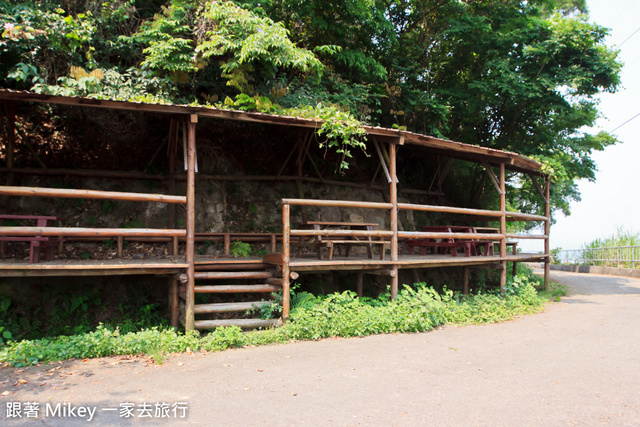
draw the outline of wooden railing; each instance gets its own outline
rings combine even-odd
[[[501,221],[501,228],[498,233],[464,233],[403,231],[383,230],[304,230],[291,228],[291,206],[302,206],[325,207],[379,209],[393,212],[395,206],[391,203],[305,199],[283,199],[283,251],[282,255],[283,271],[283,318],[287,318],[289,314],[289,282],[291,254],[291,236],[303,237],[310,236],[335,237],[364,237],[391,238],[391,261],[397,262],[398,239],[442,239],[446,238],[463,239],[480,239],[497,241],[501,242],[500,249],[500,257],[502,261],[507,257],[506,246],[506,239],[538,239],[545,240],[545,256],[548,261],[549,234],[548,236],[549,220],[547,216],[528,214],[516,212],[463,208],[443,206],[402,203],[397,203],[397,210],[407,210],[442,213],[459,214],[494,218]],[[546,233],[541,235],[535,235],[507,233],[504,224],[507,222],[524,221],[543,222]]]
[[[128,236],[147,237],[161,237],[173,239],[175,248],[179,237],[185,237],[187,233],[185,229],[158,229],[136,228],[91,228],[69,227],[35,227],[13,226],[8,227],[2,226],[0,230],[0,236],[41,236],[86,237],[116,237],[118,241],[118,252],[121,253],[123,238]],[[62,198],[73,198],[111,200],[182,204],[186,204],[186,197],[158,194],[119,192],[91,190],[32,187],[0,186],[0,195],[9,196],[28,196]]]

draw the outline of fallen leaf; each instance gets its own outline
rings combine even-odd
[[[25,384],[29,383],[27,381],[23,379],[20,379],[17,381],[21,384]]]
[[[87,362],[90,360],[87,358],[83,359],[82,358],[82,362]]]
[[[257,369],[257,372],[263,372],[263,369]]]
[[[0,395],[4,396],[8,396],[10,393],[10,391],[5,391]]]

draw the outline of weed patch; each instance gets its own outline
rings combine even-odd
[[[259,331],[244,332],[238,327],[221,327],[201,337],[196,331],[184,334],[167,327],[145,329],[139,332],[122,333],[121,330],[99,325],[95,331],[71,336],[33,340],[10,341],[0,349],[0,361],[17,367],[45,362],[76,358],[99,357],[129,354],[145,354],[158,363],[163,363],[168,354],[190,351],[221,351],[229,348],[262,345],[304,340],[313,340],[335,336],[350,337],[388,333],[425,332],[446,324],[467,324],[500,322],[517,316],[541,311],[548,299],[538,294],[535,288],[538,279],[530,275],[521,276],[510,282],[505,295],[497,293],[484,293],[466,296],[446,290],[442,294],[423,283],[414,287],[405,287],[393,301],[386,293],[377,299],[359,298],[351,291],[320,297],[310,298],[293,311],[289,322],[283,327]]]

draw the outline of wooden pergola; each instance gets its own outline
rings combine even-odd
[[[277,277],[254,273],[254,278],[265,277],[263,288],[267,291],[283,287],[283,321],[289,317],[289,281],[303,271],[349,270],[359,272],[357,285],[362,286],[362,273],[368,272],[390,276],[392,297],[398,294],[399,270],[448,266],[464,267],[465,288],[468,288],[468,268],[481,265],[495,265],[500,271],[500,289],[504,290],[507,279],[507,262],[544,261],[544,280],[547,287],[549,274],[550,181],[538,162],[514,153],[466,144],[399,130],[365,126],[368,139],[374,142],[382,160],[379,146],[385,146],[389,161],[382,162],[388,182],[388,203],[340,200],[282,199],[282,234],[271,238],[273,251],[256,264],[278,269]],[[313,131],[319,127],[315,120],[183,105],[166,105],[60,96],[53,96],[0,89],[0,100],[4,106],[8,132],[4,142],[6,167],[0,169],[5,176],[5,185],[0,187],[0,195],[102,199],[181,204],[186,205],[186,223],[183,229],[175,227],[175,209],[169,211],[171,229],[155,229],[0,226],[0,237],[24,237],[41,238],[58,236],[79,238],[96,237],[118,237],[119,246],[124,238],[164,239],[172,242],[176,257],[178,240],[183,239],[186,245],[186,255],[167,261],[158,260],[141,265],[133,263],[111,266],[88,262],[62,265],[51,262],[33,264],[0,261],[0,276],[47,275],[96,275],[106,272],[118,274],[170,274],[172,319],[176,325],[180,316],[187,330],[220,326],[217,322],[195,320],[195,314],[208,311],[195,305],[193,296],[198,292],[214,292],[206,286],[196,286],[196,281],[232,277],[231,272],[220,273],[223,264],[233,270],[231,261],[198,261],[195,253],[196,233],[196,130],[199,120],[205,118],[305,128]],[[170,159],[169,192],[182,194],[147,194],[75,189],[57,189],[13,186],[14,176],[19,173],[53,175],[55,170],[21,169],[14,165],[14,126],[16,107],[18,102],[28,102],[164,114],[182,118],[187,150],[186,184],[182,192],[178,190],[175,173],[175,159]],[[500,196],[498,210],[485,210],[398,202],[397,151],[404,146],[415,146],[438,155],[482,164]],[[389,213],[390,225],[388,230],[324,230],[296,229],[291,222],[291,206],[337,207],[381,210]],[[337,238],[387,239],[390,249],[389,259],[350,258],[321,260],[298,258],[292,250],[292,242],[317,236]],[[402,210],[462,215],[499,221],[498,233],[442,233],[398,230],[398,214]],[[499,253],[491,256],[457,257],[404,255],[399,253],[399,242],[408,239],[443,239],[488,239],[499,243]],[[529,176],[544,201],[544,215],[534,215],[507,211],[505,179],[507,169]],[[507,253],[507,239],[544,239],[544,254]],[[544,231],[542,235],[508,234],[507,221],[531,221],[543,223]],[[444,169],[435,173],[434,182],[443,180]],[[275,251],[276,239],[282,242],[282,251]],[[184,300],[184,312],[179,316],[180,298]],[[80,176],[87,171],[76,171]],[[230,239],[225,236],[225,247]]]

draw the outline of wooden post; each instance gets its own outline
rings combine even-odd
[[[168,141],[168,161],[169,173],[168,190],[170,195],[175,195],[176,189],[175,171],[176,157],[175,155],[177,138],[176,136],[177,124],[175,119],[171,117]],[[176,207],[173,203],[168,206],[168,216],[167,227],[170,229],[176,229]],[[169,243],[169,251],[171,255],[178,255],[177,239],[173,239],[173,241]]]
[[[396,274],[391,278],[391,298],[395,299],[397,295],[399,278],[397,261],[398,263],[398,210],[397,187],[396,153],[397,149],[396,144],[392,142],[389,145],[389,171],[391,180],[390,187],[390,201],[392,205],[390,216],[390,223],[392,234],[390,247],[391,251],[391,261],[395,263],[392,267]]]
[[[362,297],[363,295],[363,279],[364,273],[362,272],[358,272],[357,275],[357,295],[358,297]]]
[[[284,203],[282,208],[283,210],[283,249],[282,258],[283,262],[282,269],[282,295],[283,317],[283,323],[287,321],[289,317],[290,307],[290,269],[289,265],[290,259],[290,206],[288,203]]]
[[[468,296],[469,292],[469,270],[471,270],[467,267],[463,267],[463,294]]]
[[[549,285],[550,263],[550,242],[549,238],[550,228],[550,180],[548,176],[545,179],[545,215],[547,218],[544,228],[544,233],[546,237],[544,241],[544,250],[546,256],[544,266],[544,289],[548,291]]]
[[[179,292],[178,279],[173,275],[169,280],[170,284],[169,295],[169,303],[171,311],[171,322],[173,327],[178,328],[179,326]]]
[[[195,297],[194,293],[195,283],[195,279],[194,275],[195,269],[194,263],[195,259],[195,163],[196,150],[195,143],[195,135],[197,119],[197,115],[191,115],[191,119],[188,126],[188,161],[186,199],[187,197],[186,222],[186,254],[185,261],[188,265],[187,270],[187,274],[188,280],[186,285],[185,312],[185,330],[188,331],[195,329],[194,301]]]
[[[15,121],[16,107],[14,102],[5,102],[4,107],[7,120],[5,154],[6,165],[9,170],[14,169],[15,131]],[[14,177],[13,172],[7,172],[6,185],[9,186],[13,185]]]
[[[224,255],[226,256],[230,256],[231,254],[231,238],[229,233],[225,233],[223,239],[224,251]]]
[[[505,167],[504,163],[500,163],[499,181],[500,191],[500,210],[501,214],[500,221],[500,233],[502,236],[500,243],[500,251],[501,265],[502,267],[500,271],[500,292],[504,294],[506,283],[507,274],[506,265],[507,248],[506,241],[506,197],[505,174]]]
[[[123,243],[124,237],[122,236],[117,236],[117,256],[118,258],[122,258],[123,256],[123,251],[124,241]]]

